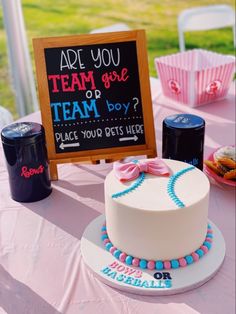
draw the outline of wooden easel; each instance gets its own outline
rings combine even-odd
[[[145,155],[150,158],[157,156],[152,106],[149,78],[148,63],[146,43],[145,32],[142,30],[133,31],[95,34],[60,37],[42,38],[33,40],[36,68],[39,96],[42,119],[42,122],[45,129],[48,153],[48,157],[50,162],[50,174],[52,180],[58,180],[58,176],[57,165],[61,163],[66,163],[89,162],[96,165],[102,158],[107,162],[111,162],[128,156]],[[45,56],[45,49],[92,45],[115,44],[119,44],[128,42],[136,42],[136,48],[138,67],[138,76],[140,87],[143,120],[145,139],[145,144],[139,145],[123,146],[97,149],[93,149],[71,152],[63,152],[57,153],[55,147],[55,140],[52,114],[50,106],[50,97]]]

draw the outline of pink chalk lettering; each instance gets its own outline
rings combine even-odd
[[[123,68],[120,74],[115,71],[107,72],[102,75],[102,81],[104,84],[105,88],[109,89],[111,85],[111,82],[116,82],[114,81],[122,82],[126,82],[129,77],[129,75],[127,75],[128,70],[127,68]]]

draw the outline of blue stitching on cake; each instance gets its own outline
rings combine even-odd
[[[131,186],[124,190],[123,191],[112,194],[112,198],[118,198],[123,196],[133,191],[139,187],[143,182],[145,178],[145,174],[143,171],[138,178]]]
[[[170,177],[169,181],[168,182],[167,188],[167,192],[170,197],[176,205],[180,208],[186,207],[185,206],[185,205],[178,197],[175,192],[175,185],[177,180],[183,175],[189,171],[194,169],[196,168],[192,166],[187,168],[186,168],[179,171]]]

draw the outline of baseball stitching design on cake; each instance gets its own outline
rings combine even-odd
[[[145,160],[137,160],[127,163],[114,162],[114,169],[107,176],[105,182],[105,203],[106,223],[102,228],[102,240],[107,250],[118,259],[126,264],[149,269],[166,269],[183,267],[196,261],[207,253],[212,244],[212,228],[207,224],[208,212],[209,182],[205,174],[198,169],[183,162],[156,158]]]

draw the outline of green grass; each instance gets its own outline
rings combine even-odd
[[[147,36],[150,75],[156,76],[156,72],[154,66],[154,57],[164,55],[179,52],[177,26],[177,15],[184,9],[191,7],[219,3],[227,3],[234,6],[234,0],[222,0],[218,1],[208,0],[192,0],[188,1],[182,0],[175,1],[167,0],[158,1],[154,0],[138,0],[134,1],[128,0],[89,0],[91,1],[83,0],[22,0],[23,10],[27,32],[29,47],[31,54],[33,66],[34,64],[32,49],[32,38],[38,37],[59,36],[63,35],[88,33],[93,29],[116,23],[125,23],[132,29],[145,29]],[[188,33],[186,35],[187,49],[198,48],[202,48],[228,54],[234,54],[232,31],[231,29],[224,29],[215,31]],[[17,118],[14,93],[12,89],[7,55],[6,42],[6,37],[3,25],[3,20],[2,11],[0,11],[0,104],[9,109]]]

